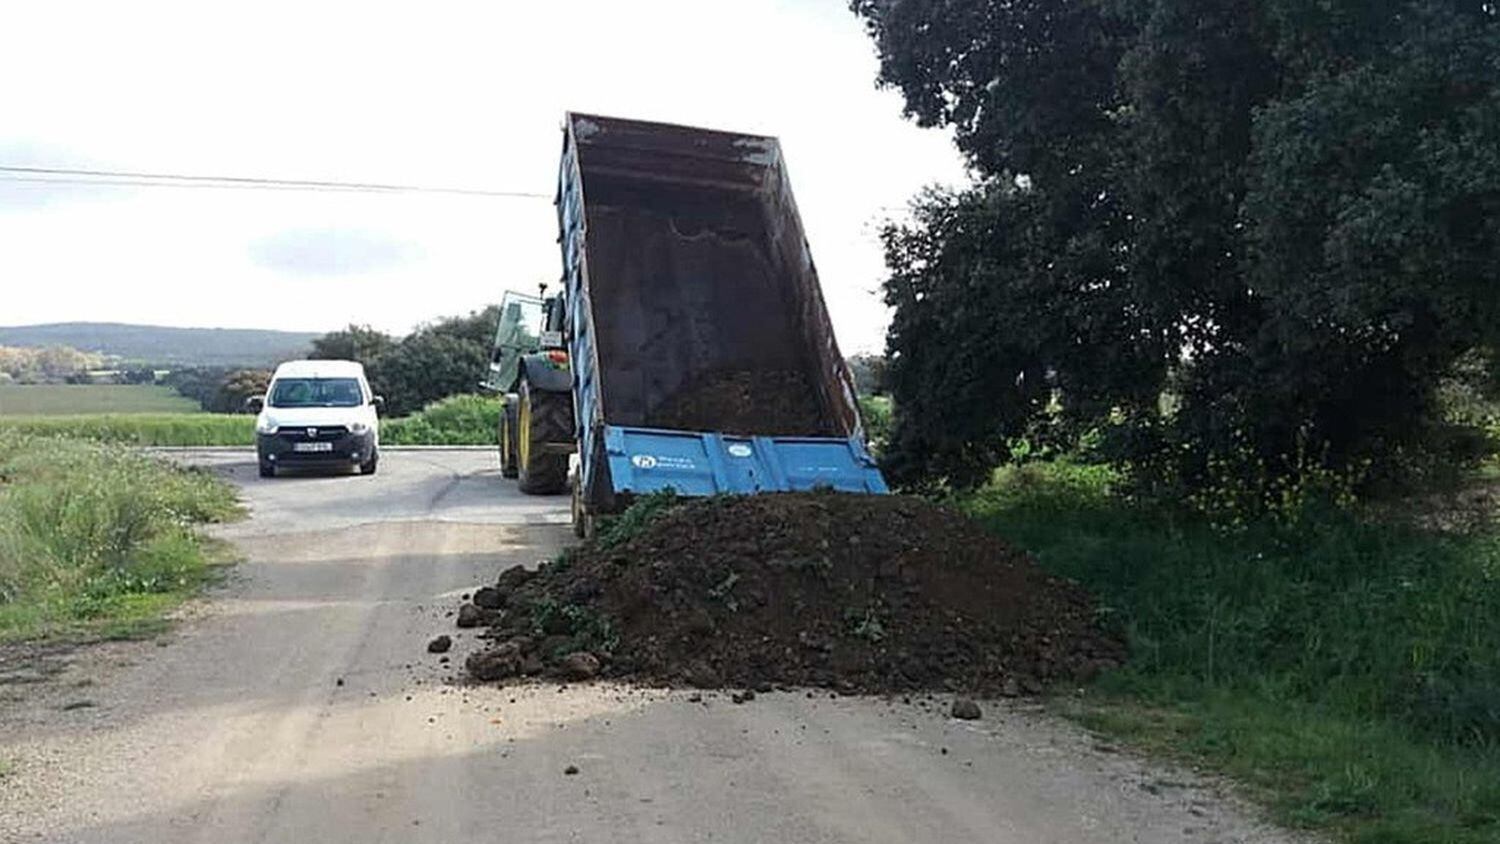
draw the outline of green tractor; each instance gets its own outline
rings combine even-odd
[[[539,495],[563,494],[569,487],[569,455],[576,450],[572,390],[572,373],[563,332],[565,303],[561,296],[543,297],[507,291],[502,300],[500,317],[484,388],[502,395],[502,407],[497,434],[502,477],[517,479],[523,493]]]

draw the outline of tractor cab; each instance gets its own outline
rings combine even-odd
[[[504,293],[487,375],[481,386],[502,395],[502,407],[497,434],[503,476],[520,478],[522,489],[528,492],[551,493],[563,491],[566,481],[568,455],[573,452],[572,376],[564,328],[566,322],[565,301],[561,295],[545,296],[545,287],[538,296],[511,291]]]

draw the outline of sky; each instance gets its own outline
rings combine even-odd
[[[562,114],[570,110],[778,136],[839,340],[845,353],[882,349],[887,315],[877,291],[884,272],[877,232],[922,186],[963,182],[964,168],[947,132],[920,128],[902,117],[899,93],[877,88],[874,46],[843,0],[728,0],[501,3],[182,3],[49,0],[10,7],[0,47],[0,165],[424,185],[540,194],[543,198],[80,185],[0,179],[0,325],[92,321],[324,331],[355,322],[402,334],[421,322],[494,304],[505,289],[533,290],[561,275],[553,207]]]

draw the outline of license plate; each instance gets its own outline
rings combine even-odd
[[[298,452],[331,452],[333,448],[333,443],[329,442],[301,442],[293,444],[293,451]]]

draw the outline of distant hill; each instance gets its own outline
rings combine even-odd
[[[7,327],[0,327],[0,346],[38,346],[61,345],[119,357],[130,363],[169,366],[267,366],[286,359],[301,357],[307,353],[310,343],[320,333],[249,329],[188,328],[110,323],[77,322]]]

